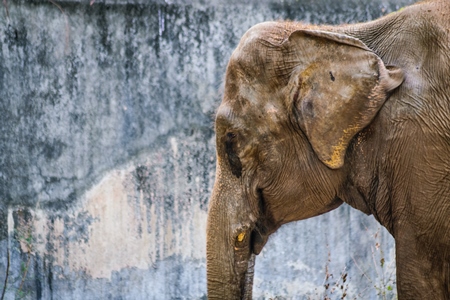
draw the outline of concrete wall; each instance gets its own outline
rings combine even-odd
[[[1,299],[202,299],[206,297],[205,253],[205,228],[208,200],[214,179],[215,160],[213,114],[220,101],[223,76],[228,58],[244,32],[258,22],[277,19],[303,20],[312,23],[337,23],[366,21],[398,9],[413,0],[364,0],[360,1],[300,0],[229,1],[177,0],[96,1],[90,6],[88,0],[79,1],[9,0],[0,5],[0,290]],[[254,297],[258,299],[323,299],[325,295],[338,300],[346,290],[346,299],[377,299],[383,291],[392,297],[395,286],[393,239],[373,219],[344,205],[339,209],[321,217],[284,226],[270,240],[257,260]]]

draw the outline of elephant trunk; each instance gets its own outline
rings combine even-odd
[[[245,279],[244,288],[242,299],[252,299],[253,282],[254,276],[255,256],[255,254],[251,254],[251,256],[248,262],[248,266],[247,271],[245,275]]]
[[[246,232],[244,241],[236,237],[240,236],[241,228],[248,228],[249,221],[248,218],[249,214],[248,209],[243,206],[244,201],[241,193],[237,190],[232,188],[228,189],[216,188],[225,186],[219,179],[216,182],[210,203],[208,215],[207,230],[207,275],[208,299],[251,299],[252,295],[253,277],[254,273],[255,255],[251,253],[250,240],[251,236],[250,232]]]
[[[251,254],[248,260],[239,262],[239,264],[245,264],[247,267],[245,271],[240,274],[235,271],[233,260],[226,259],[225,262],[223,257],[217,257],[215,253],[210,252],[217,252],[216,248],[212,251],[211,247],[207,247],[207,275],[208,295],[208,299],[230,299],[243,300],[252,299],[252,295],[255,260],[255,255]]]

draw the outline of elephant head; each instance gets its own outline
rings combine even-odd
[[[382,60],[361,41],[343,34],[303,27],[292,23],[263,23],[252,28],[245,34],[231,57],[227,68],[223,100],[217,112],[215,125],[217,154],[216,179],[209,207],[207,233],[207,266],[208,298],[213,299],[244,299],[251,298],[254,256],[260,253],[270,234],[286,223],[311,217],[330,211],[342,203],[338,193],[346,176],[345,154],[358,133],[372,122],[391,91],[402,83],[403,75],[400,69],[385,66]]]

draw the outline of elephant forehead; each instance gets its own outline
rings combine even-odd
[[[228,72],[227,77],[231,77],[234,79],[238,79],[243,83],[252,84],[250,85],[260,84],[261,89],[265,87],[270,88],[278,87],[286,83],[284,80],[284,74],[288,76],[290,72],[289,68],[293,66],[283,59],[283,48],[278,45],[273,45],[262,38],[253,40],[251,43],[245,43],[245,45],[240,45],[233,53],[228,64]]]
[[[256,88],[249,84],[242,84],[237,87],[237,91],[233,93],[228,93],[226,90],[225,96],[220,107],[218,111],[218,115],[223,115],[231,119],[240,116],[244,116],[247,118],[251,117],[252,115],[259,114],[263,111],[266,111],[265,105],[269,102],[268,99],[270,98],[265,91],[261,88]]]

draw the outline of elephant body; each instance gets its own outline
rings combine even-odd
[[[309,26],[293,22],[269,22],[256,25],[245,34],[230,59],[226,74],[224,97],[216,115],[217,171],[208,217],[207,244],[208,298],[231,299],[251,298],[254,258],[262,249],[270,234],[286,223],[323,214],[345,202],[367,214],[371,214],[394,236],[396,243],[398,299],[450,299],[450,1],[430,1],[411,6],[372,22],[339,26]]]

